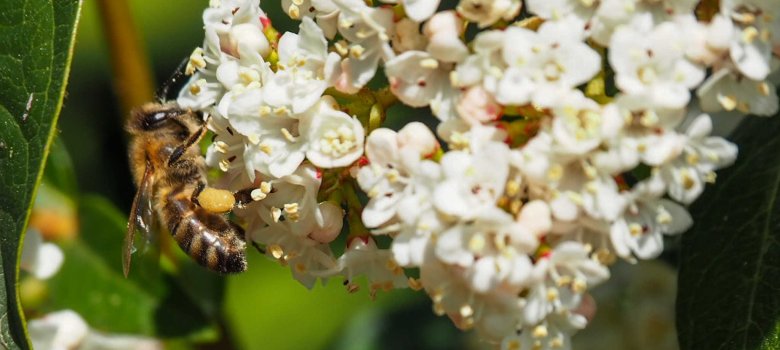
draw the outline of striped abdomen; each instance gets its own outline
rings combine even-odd
[[[190,194],[181,187],[167,194],[165,203],[161,210],[162,219],[181,248],[200,264],[214,271],[225,274],[242,272],[246,270],[245,244],[243,230],[220,215],[209,212],[193,203],[190,198]]]

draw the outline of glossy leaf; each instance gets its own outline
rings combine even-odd
[[[0,2],[0,195],[0,252],[4,286],[0,295],[0,322],[0,345],[9,348],[29,348],[15,287],[18,274],[18,252],[36,188],[42,174],[43,166],[54,131],[63,96],[71,58],[75,30],[78,19],[81,2],[77,0],[23,0]]]
[[[732,138],[739,146],[739,157],[736,164],[718,173],[717,183],[708,189],[690,210],[697,222],[691,231],[682,236],[677,306],[677,326],[681,349],[780,349],[780,206],[780,115],[769,118],[750,117],[735,132]]]

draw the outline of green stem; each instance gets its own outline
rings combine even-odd
[[[365,226],[362,221],[361,216],[363,210],[363,206],[357,194],[357,187],[354,181],[350,180],[342,186],[342,190],[341,192],[347,204],[347,216],[349,228],[349,237],[354,237],[365,236],[369,234],[369,230]]]
[[[132,108],[152,100],[154,96],[154,83],[148,58],[146,52],[134,23],[127,0],[97,0],[101,21],[106,37],[105,37],[110,53],[115,89],[120,102],[122,116],[126,118]]]

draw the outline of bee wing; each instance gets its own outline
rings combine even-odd
[[[122,260],[124,277],[128,277],[132,255],[136,251],[144,252],[149,244],[154,241],[154,231],[152,227],[154,215],[152,203],[153,195],[152,191],[153,183],[153,177],[151,164],[147,163],[144,175],[134,199],[129,216],[127,227],[127,232],[124,239]]]

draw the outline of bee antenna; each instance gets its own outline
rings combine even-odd
[[[180,79],[185,76],[185,68],[189,61],[189,57],[185,57],[177,67],[175,71],[171,75],[158,89],[155,93],[155,97],[157,101],[163,102],[167,101],[172,88],[180,83]]]

